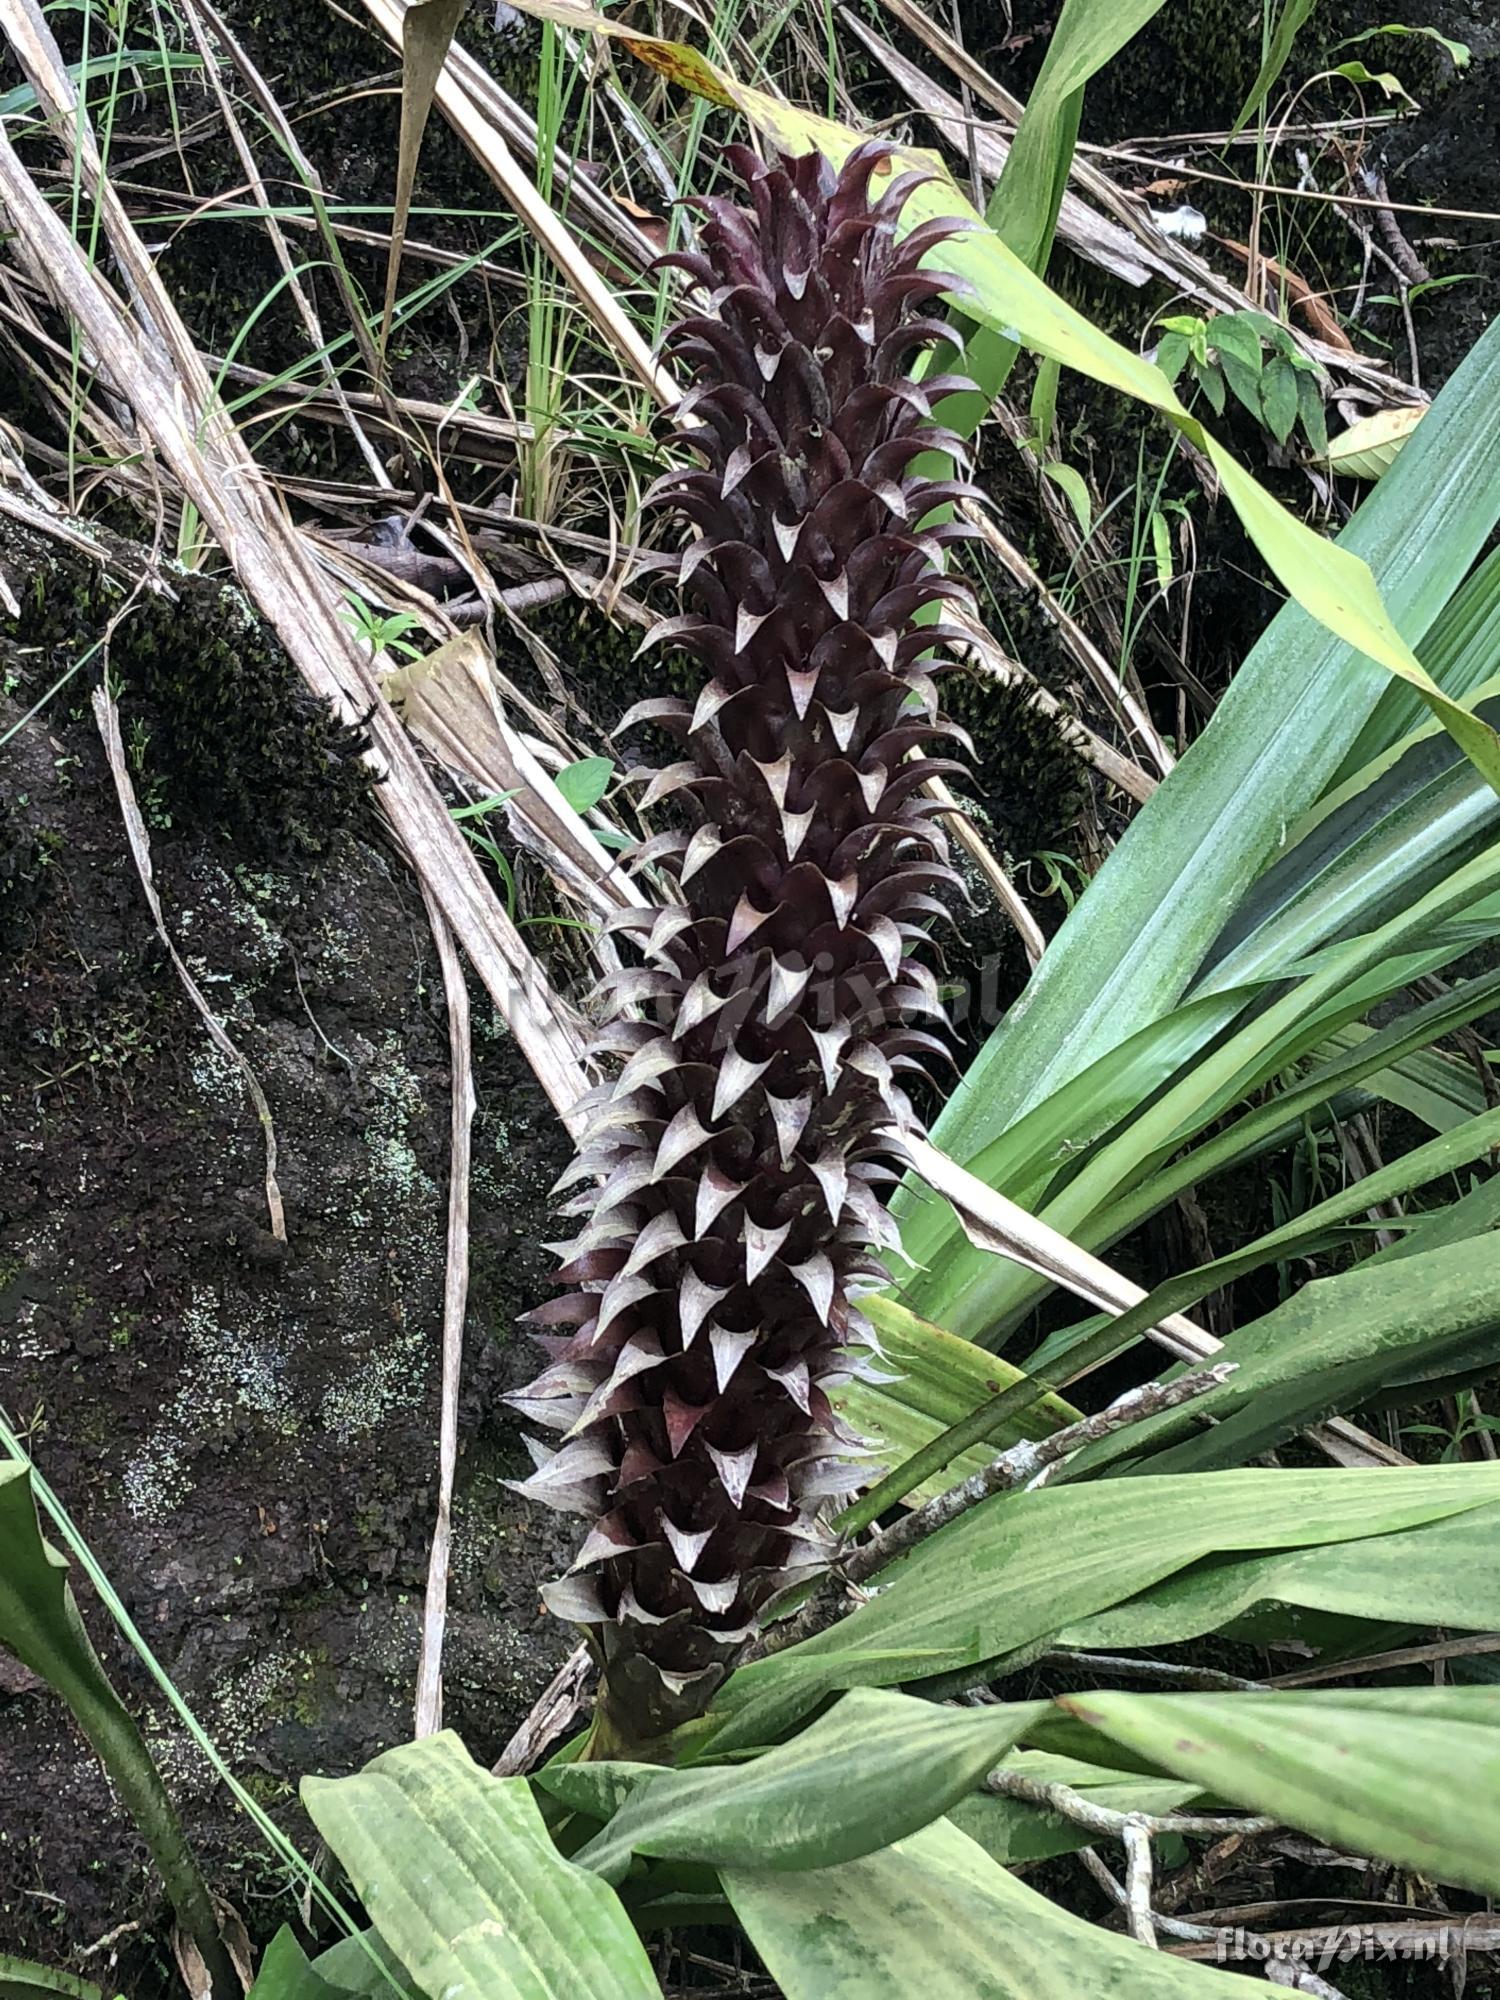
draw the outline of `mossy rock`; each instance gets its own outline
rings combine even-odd
[[[170,592],[138,591],[114,627],[108,650],[109,670],[124,702],[127,748],[147,815],[178,817],[226,836],[242,854],[259,858],[321,855],[367,806],[374,781],[359,754],[366,739],[308,691],[275,636],[232,585],[169,568]],[[0,621],[0,644],[11,638],[33,663],[25,685],[37,677],[36,658],[46,661],[46,679],[94,646],[109,620],[126,606],[129,587],[102,566],[59,559],[54,549],[37,549],[19,619]],[[0,838],[0,850],[12,856],[0,869],[15,893],[37,882],[37,866]],[[77,713],[91,679],[84,673],[59,698]]]

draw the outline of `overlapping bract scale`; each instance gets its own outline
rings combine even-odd
[[[858,1480],[861,1444],[836,1418],[827,1390],[874,1339],[854,1299],[884,1275],[874,1251],[896,1239],[878,1191],[896,1177],[876,1134],[914,1117],[899,1079],[943,1047],[920,1023],[943,1018],[936,978],[919,954],[956,881],[924,777],[960,767],[942,753],[963,734],[938,715],[933,677],[949,633],[940,608],[966,592],[939,567],[961,524],[922,525],[966,486],[923,478],[921,453],[962,449],[931,417],[954,378],[912,379],[915,358],[947,331],[923,311],[955,282],[919,266],[950,225],[893,234],[912,181],[876,143],[854,152],[838,174],[815,154],[771,166],[735,148],[745,201],[703,200],[699,248],[669,257],[701,287],[702,304],[666,341],[688,389],[675,438],[694,463],[663,478],[649,497],[695,528],[680,569],[683,609],[652,637],[693,654],[705,676],[697,703],[652,698],[625,719],[671,740],[669,760],[638,773],[645,801],[688,823],[647,840],[626,863],[678,901],[615,920],[645,962],[605,987],[601,1049],[624,1065],[594,1096],[591,1128],[565,1181],[582,1228],[563,1252],[562,1293],[529,1316],[551,1358],[515,1404],[555,1436],[522,1489],[591,1523],[574,1566],[544,1593],[555,1612],[588,1627],[604,1666],[603,1704],[617,1740],[645,1741],[700,1709],[772,1596],[827,1554],[824,1504]]]

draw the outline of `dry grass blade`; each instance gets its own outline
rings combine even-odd
[[[985,1184],[922,1137],[892,1126],[883,1129],[880,1138],[905,1159],[925,1183],[951,1203],[969,1240],[1059,1284],[1090,1303],[1112,1313],[1123,1313],[1144,1299],[1146,1291],[1048,1225]],[[1168,1314],[1151,1331],[1151,1337],[1180,1359],[1203,1359],[1223,1345],[1184,1314]]]
[[[265,226],[288,289],[322,367],[330,392],[376,483],[388,486],[391,482],[350,405],[326,349],[327,345],[317,310],[296,266],[252,147],[242,127],[220,73],[215,40],[229,46],[240,65],[259,86],[258,99],[263,113],[276,102],[214,11],[201,0],[181,0],[225,126],[264,218]],[[363,314],[345,292],[352,307],[352,323],[357,339],[364,333]],[[335,271],[342,265],[335,245],[331,244]],[[281,120],[288,141],[291,129]]]
[[[1085,258],[1137,285],[1157,278],[1212,313],[1246,311],[1254,303],[1189,248],[1155,229],[1145,203],[1124,193],[1080,150],[1071,164],[1069,180],[1113,222],[1104,220],[1083,202],[1070,210],[1070,197],[1064,200],[1058,233]],[[887,13],[927,46],[980,99],[988,103],[1013,130],[1025,106],[976,62],[913,0],[881,0]],[[840,9],[844,20],[921,109],[936,119],[949,143],[963,148],[966,123],[962,103],[938,87],[915,66],[861,24],[848,9]],[[1287,332],[1305,353],[1344,378],[1358,381],[1385,402],[1409,403],[1412,387],[1379,364],[1315,338],[1293,325]],[[981,163],[997,174],[1008,151],[1008,139],[989,128],[980,128]],[[1118,267],[1124,237],[1146,275],[1136,279]]]
[[[647,345],[606,282],[596,272],[573,233],[539,193],[530,174],[517,159],[502,131],[458,81],[451,52],[436,81],[435,102],[511,205],[527,230],[542,244],[576,294],[591,323],[605,343],[664,406],[675,404],[678,392],[670,376],[656,362]],[[368,12],[396,47],[402,46],[403,14],[393,0],[363,0]]]
[[[1046,947],[1045,935],[1006,873],[1004,867],[983,839],[970,816],[940,776],[925,780],[923,790],[944,806],[943,818],[988,885],[1019,934],[1030,966],[1035,969]]]
[[[593,1660],[587,1644],[580,1644],[569,1656],[506,1745],[492,1768],[495,1777],[519,1776],[529,1771],[552,1740],[566,1729],[584,1705],[584,1691]]]
[[[437,901],[555,1106],[574,1130],[577,1102],[588,1087],[580,1025],[558,997],[504,912],[431,783],[415,746],[380,693],[361,649],[339,615],[339,605],[216,397],[192,340],[158,278],[153,262],[103,176],[92,132],[78,117],[73,85],[35,0],[5,0],[0,15],[38,97],[66,142],[72,141],[83,184],[97,203],[108,241],[136,305],[129,314],[35,187],[4,131],[0,131],[0,194],[16,244],[64,310],[73,316],[113,392],[125,401],[226,553],[250,599],[261,609],[314,693],[351,723],[367,719],[374,761],[385,779],[378,801],[397,839]]]
[[[1147,1297],[1146,1291],[984,1183],[923,1138],[890,1126],[879,1135],[931,1189],[949,1201],[970,1241],[1048,1279],[1111,1314],[1120,1315]],[[1306,1436],[1337,1463],[1352,1466],[1401,1466],[1412,1462],[1343,1418],[1310,1428]],[[1183,1314],[1173,1312],[1149,1329],[1148,1337],[1181,1361],[1204,1361],[1222,1352],[1226,1344]]]
[[[192,1004],[202,1018],[216,1047],[241,1073],[262,1129],[265,1160],[265,1191],[271,1235],[285,1245],[287,1236],[283,1201],[277,1179],[277,1139],[269,1105],[254,1069],[224,1028],[177,949],[167,927],[155,884],[148,832],[137,801],[120,732],[118,708],[105,683],[93,690],[92,704],[121,807],[127,840],[155,929]]]
[[[564,886],[601,916],[638,904],[639,892],[588,831],[536,757],[506,721],[495,690],[492,659],[480,635],[468,631],[448,641],[418,663],[389,675],[384,684],[388,698],[399,708],[411,730],[446,766],[469,777],[488,795],[504,794],[509,818],[527,822],[521,838],[538,851]]]
[[[409,217],[418,157],[440,73],[464,7],[464,0],[409,0],[401,22],[400,44],[403,68],[396,185],[387,268],[387,277],[379,340],[382,356],[386,349],[393,320],[405,236]]]
[[[424,886],[424,896],[442,970],[448,1015],[451,1077],[450,1175],[444,1296],[437,1511],[430,1550],[415,1701],[414,1735],[419,1738],[436,1733],[442,1727],[442,1652],[446,1621],[452,1497],[457,1455],[458,1402],[469,1275],[469,1219],[472,1122],[475,1108],[468,990],[450,926]]]

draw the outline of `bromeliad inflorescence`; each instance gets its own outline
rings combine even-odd
[[[678,740],[682,759],[652,774],[642,802],[685,804],[692,830],[659,832],[635,853],[681,900],[626,913],[646,963],[609,982],[599,1052],[626,1060],[618,1078],[595,1091],[568,1210],[585,1218],[558,1276],[570,1288],[531,1315],[552,1361],[515,1403],[564,1437],[522,1490],[592,1521],[573,1569],[543,1593],[557,1615],[586,1625],[603,1667],[599,1740],[636,1753],[702,1708],[771,1597],[828,1553],[819,1509],[859,1476],[827,1390],[874,1338],[853,1297],[886,1275],[872,1251],[896,1241],[877,1189],[896,1177],[880,1129],[916,1121],[897,1077],[943,1045],[914,1021],[944,1015],[933,972],[917,957],[956,882],[923,780],[958,766],[920,752],[962,733],[937,715],[933,651],[964,635],[929,620],[941,603],[967,594],[941,570],[941,546],[967,532],[954,521],[922,526],[970,488],[920,474],[920,454],[961,449],[931,418],[954,378],[912,379],[914,359],[950,333],[920,309],[956,283],[919,262],[961,225],[933,221],[896,240],[896,218],[923,175],[894,171],[889,147],[865,144],[836,172],[815,154],[771,166],[741,148],[731,155],[753,207],[704,199],[700,249],[668,257],[707,291],[709,311],[679,323],[666,348],[692,379],[676,437],[702,464],[667,475],[653,494],[698,527],[679,574],[688,609],[653,635],[694,655],[708,678],[695,703],[658,697],[630,712]]]

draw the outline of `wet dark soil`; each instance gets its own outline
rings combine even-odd
[[[231,841],[163,753],[161,712],[126,668],[120,707],[168,920],[180,950],[262,1082],[276,1126],[288,1243],[269,1233],[261,1132],[236,1070],[215,1050],[152,930],[90,710],[61,698],[1,752],[11,890],[0,901],[0,1399],[159,1658],[244,1781],[301,1837],[292,1790],[304,1771],[344,1772],[409,1732],[418,1627],[434,1504],[449,1103],[448,1042],[440,977],[418,895],[357,791],[327,783],[322,816],[291,848],[275,815]],[[501,1486],[525,1456],[498,1397],[530,1372],[510,1323],[544,1288],[547,1189],[566,1155],[559,1124],[487,999],[474,996],[478,1082],[474,1239],[446,1684],[448,1717],[480,1757],[498,1750],[568,1648],[564,1628],[541,1618],[534,1585],[556,1561],[550,1521]],[[59,1962],[122,1923],[153,1923],[160,1896],[142,1848],[59,1701],[0,1685],[0,1945]],[[97,1645],[151,1734],[215,1885],[260,1929],[289,1913],[267,1860],[85,1590],[84,1611]],[[0,625],[0,737],[29,710],[52,677],[35,641],[50,614],[97,589],[87,560],[3,533],[0,566],[29,615]],[[205,619],[258,660],[271,700],[299,702],[291,672],[228,592],[183,582],[185,604],[158,618],[158,657],[198,667]],[[225,771],[274,806],[292,761],[323,756],[316,743],[238,741],[230,718],[220,747]],[[153,1952],[126,1943],[119,1990],[153,1994]]]

